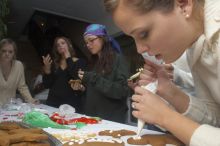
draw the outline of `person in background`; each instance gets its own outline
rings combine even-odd
[[[127,109],[126,101],[128,96],[129,90],[127,85],[128,71],[125,60],[120,53],[121,52],[119,46],[116,41],[111,38],[107,33],[105,25],[96,24],[92,24],[87,27],[83,36],[87,47],[91,53],[93,58],[93,62],[92,66],[89,71],[84,71],[82,70],[78,72],[79,76],[82,80],[82,84],[86,87],[86,94],[85,113],[90,116],[97,116],[105,119],[123,123],[125,122]]]
[[[158,59],[162,59],[167,63],[171,63],[178,59],[186,49],[188,61],[193,77],[195,86],[196,96],[191,96],[186,94],[179,89],[169,80],[168,76],[163,67],[154,64],[146,60],[145,61],[144,69],[141,74],[139,84],[144,85],[153,81],[158,80],[158,85],[157,94],[153,94],[147,90],[140,87],[135,87],[135,93],[132,98],[134,102],[132,103],[134,108],[133,115],[138,118],[143,120],[148,123],[156,124],[168,130],[181,140],[187,145],[194,146],[220,146],[220,127],[220,97],[220,48],[220,1],[214,0],[104,0],[105,8],[111,12],[116,25],[126,33],[134,38],[137,46],[137,49],[140,54],[145,52],[156,57]],[[171,109],[164,100],[173,106],[175,110]]]
[[[44,85],[43,84],[43,74],[41,73],[39,73],[34,80],[33,87],[34,98],[37,99],[41,101],[41,103],[45,103],[47,99],[49,91],[49,89],[45,89]]]
[[[17,47],[15,42],[13,40],[6,38],[8,39],[2,39],[0,42],[0,106],[1,106],[9,102],[10,102],[11,98],[16,98],[16,90],[18,90],[26,102],[33,103],[37,104],[39,101],[33,98],[30,93],[25,81],[24,69],[23,65],[20,61],[16,60]]]
[[[72,89],[70,84],[68,83],[72,79],[78,79],[78,76],[77,71],[81,69],[84,70],[86,66],[85,60],[77,58],[75,54],[74,49],[69,39],[65,37],[58,37],[56,38],[55,38],[53,51],[54,55],[54,59],[52,62],[52,58],[49,54],[46,56],[42,56],[44,65],[43,70],[44,70],[43,79],[43,83],[45,88],[49,88],[49,92],[48,97],[46,101],[46,104],[54,107],[58,107],[63,104],[68,104],[72,106],[76,109],[76,112],[81,113],[83,112],[83,108],[82,97],[83,93],[81,89],[75,90]]]

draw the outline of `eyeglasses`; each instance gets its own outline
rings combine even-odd
[[[91,44],[97,39],[98,39],[98,37],[94,37],[96,38],[89,39],[85,41],[85,43],[86,45]]]

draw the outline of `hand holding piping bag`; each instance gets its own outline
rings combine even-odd
[[[155,94],[157,90],[158,81],[157,80],[153,80],[155,81],[151,82],[145,86],[140,86],[150,91]],[[155,56],[149,56],[147,52],[146,52],[141,55],[145,58],[144,59],[148,60],[153,63],[159,65],[163,63],[163,61],[161,60],[156,59]],[[138,125],[137,136],[139,137],[142,130],[144,126],[145,122],[143,120],[139,119],[138,118],[138,123],[137,127]]]

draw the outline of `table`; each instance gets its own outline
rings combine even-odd
[[[115,122],[110,121],[106,120],[102,120],[101,123],[97,124],[88,125],[82,128],[75,131],[77,133],[93,133],[97,134],[99,131],[108,130],[118,130],[125,129],[135,131],[137,130],[137,127],[132,126]],[[0,115],[0,121],[17,121],[19,122],[23,120],[17,115],[16,111],[9,111],[1,110]],[[43,112],[48,112],[46,113],[50,115],[54,112],[56,112],[59,110],[56,108],[52,107],[42,104],[38,105],[34,105],[34,107],[35,109]],[[53,135],[55,133],[60,133],[60,134],[64,133],[73,132],[72,130],[66,129],[60,129],[44,128],[43,130]],[[141,135],[144,134],[160,134],[159,132],[143,129]],[[128,141],[126,139],[132,136],[126,136],[121,138],[124,142]],[[125,142],[126,146],[132,146],[126,143]]]

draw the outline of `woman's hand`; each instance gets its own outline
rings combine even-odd
[[[68,49],[66,48],[63,52],[63,54],[66,59],[70,57],[71,57],[71,55]]]
[[[145,62],[144,68],[140,75],[139,85],[145,85],[151,82],[158,80],[158,84],[156,94],[160,96],[160,97],[164,99],[172,105],[178,112],[183,113],[187,110],[189,103],[189,97],[183,92],[171,81],[169,73],[166,68],[168,66],[160,65],[156,65],[146,60],[145,59],[146,64]]]
[[[82,83],[80,79],[76,79],[76,80],[71,79],[71,81],[70,79],[68,83],[70,84],[70,85],[72,89],[78,91],[76,90],[83,91],[85,90],[85,88],[82,84]]]
[[[132,97],[133,103],[132,101],[132,106],[135,110],[132,113],[135,117],[144,121],[148,123],[158,125],[161,127],[166,129],[172,133],[186,144],[189,145],[190,140],[194,132],[199,126],[200,125],[171,109],[163,99],[157,95],[152,93],[149,91],[140,87],[136,87],[135,89],[135,93]],[[180,123],[179,125],[177,124]]]
[[[72,89],[78,91],[76,90],[83,91],[85,90],[85,88],[82,84],[77,82],[73,82],[72,84],[71,82],[71,87]]]
[[[138,84],[138,82],[131,80],[127,80],[128,85],[133,91],[134,89]]]
[[[52,60],[49,54],[46,56],[42,56],[43,61],[44,65],[44,71],[47,75],[48,74],[51,72],[51,68]]]
[[[172,64],[164,64],[164,66],[163,64],[164,68],[168,75],[168,77],[172,82],[174,78],[174,68]]]
[[[40,104],[40,100],[36,99],[33,99],[31,102],[31,103],[36,105],[39,104]]]
[[[147,90],[141,87],[138,87],[138,85],[135,89],[135,93],[132,97],[133,103],[132,101],[132,106],[135,110],[132,113],[136,118],[141,119],[148,123],[152,124],[156,124],[160,126],[163,126],[163,121],[169,116],[169,112],[171,112],[171,110],[168,106],[166,102],[159,97],[158,95],[154,94]]]
[[[146,85],[157,80],[158,80],[157,94],[161,96],[161,97],[168,96],[167,93],[168,93],[168,89],[171,89],[172,83],[170,79],[169,74],[165,67],[165,65],[159,65],[153,64],[153,63],[146,60],[145,61],[144,67],[140,74],[139,80],[138,82],[140,86]]]
[[[84,75],[84,71],[82,71],[81,68],[78,72],[78,77],[82,80]]]

